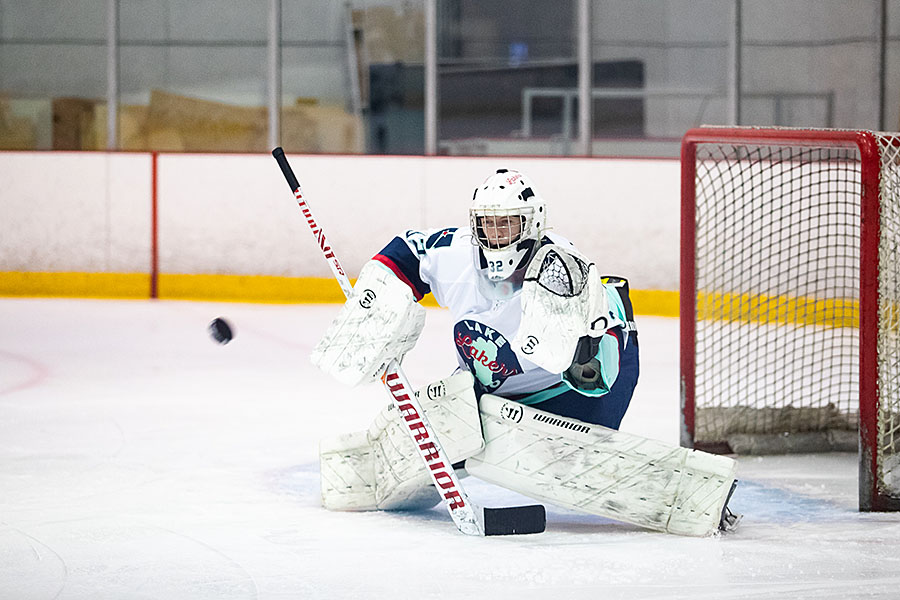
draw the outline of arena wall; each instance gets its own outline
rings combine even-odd
[[[338,300],[341,296],[274,159],[267,155],[40,152],[0,152],[0,209],[0,296],[156,297],[281,302]],[[548,201],[548,220],[555,231],[569,238],[606,272],[627,276],[638,295],[645,294],[644,313],[677,315],[679,212],[679,161],[668,159],[485,158],[288,155],[312,209],[350,275],[395,235],[407,229],[466,225],[468,207],[474,187],[497,168],[519,169],[529,175]]]

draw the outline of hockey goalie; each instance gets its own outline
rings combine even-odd
[[[343,383],[352,386],[377,380],[391,359],[400,359],[413,348],[424,326],[425,310],[418,302],[429,292],[455,319],[452,337],[458,360],[455,373],[416,392],[421,405],[452,463],[473,476],[545,502],[670,533],[701,536],[732,526],[736,520],[726,506],[735,482],[734,460],[661,443],[618,431],[639,377],[639,343],[625,279],[605,276],[566,239],[548,230],[547,204],[529,179],[517,171],[500,169],[475,188],[468,226],[409,232],[395,238],[362,268],[353,292],[312,353],[313,364]],[[440,499],[394,404],[382,410],[368,430],[344,434],[321,442],[320,452],[323,505],[330,510],[418,509],[436,505]]]

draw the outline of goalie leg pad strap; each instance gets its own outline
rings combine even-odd
[[[413,510],[436,505],[441,500],[402,420],[406,415],[393,402],[381,411],[367,431],[347,434],[320,443],[320,455],[323,505],[331,510]],[[480,452],[484,447],[480,418],[473,388],[473,378],[469,372],[461,372],[429,385],[415,392],[449,459],[455,463]]]
[[[545,412],[491,395],[485,395],[479,400],[486,446],[481,453],[467,460],[466,469],[471,475],[549,503],[606,517],[655,530],[684,535],[703,536],[716,532],[735,474],[735,460],[675,446]]]

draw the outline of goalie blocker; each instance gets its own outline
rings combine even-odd
[[[545,502],[664,532],[694,536],[710,535],[727,523],[722,523],[735,479],[735,460],[675,446],[569,418],[565,418],[486,393],[477,404],[469,372],[462,372],[418,390],[417,395],[453,463],[465,460],[468,474]],[[332,510],[410,510],[427,508],[441,501],[414,449],[412,441],[402,430],[401,416],[394,406],[386,407],[367,431],[347,434],[321,442],[320,449],[323,506]],[[528,514],[538,507],[524,507],[520,514],[506,513],[512,527],[525,526],[539,518],[543,530],[543,515]]]

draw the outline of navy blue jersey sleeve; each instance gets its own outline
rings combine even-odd
[[[431,291],[430,286],[422,280],[419,272],[420,260],[425,251],[424,243],[426,238],[421,232],[409,231],[402,237],[396,237],[377,254],[372,258],[388,267],[400,280],[405,282],[412,290],[416,300],[420,300]]]

